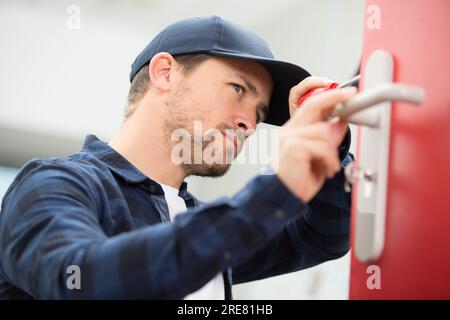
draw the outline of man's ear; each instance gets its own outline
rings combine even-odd
[[[171,80],[173,80],[173,73],[176,66],[176,62],[172,55],[168,53],[164,52],[160,52],[153,57],[150,62],[149,67],[149,74],[151,81],[151,86],[159,89],[163,91],[168,91],[171,87]]]

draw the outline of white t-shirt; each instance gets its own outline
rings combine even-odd
[[[225,298],[224,281],[222,273],[218,273],[212,280],[207,283],[200,289],[188,295],[183,299],[187,300],[224,300]],[[177,215],[187,210],[185,202],[183,198],[179,197],[179,190],[168,185],[160,184],[163,189],[165,194],[165,198],[168,206],[170,216],[170,220],[173,221]]]

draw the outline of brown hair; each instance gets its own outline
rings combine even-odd
[[[133,114],[136,108],[137,104],[143,97],[147,91],[150,85],[151,81],[148,70],[148,63],[140,69],[133,79],[130,88],[127,100],[127,105],[125,109],[124,117],[126,119]],[[200,53],[201,54],[192,54],[182,55],[174,57],[177,62],[182,66],[185,73],[186,74],[193,71],[198,65],[210,57],[209,55]]]

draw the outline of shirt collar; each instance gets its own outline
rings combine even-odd
[[[107,165],[110,170],[130,183],[141,183],[147,180],[154,186],[153,190],[158,194],[164,194],[164,193],[159,183],[149,178],[138,169],[119,153],[106,143],[102,141],[94,135],[89,134],[86,137],[83,147],[81,151],[89,154],[95,157]],[[184,198],[190,197],[190,195],[187,191],[187,184],[184,180],[181,185],[179,195]]]

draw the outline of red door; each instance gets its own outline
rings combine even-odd
[[[370,261],[361,261],[355,252],[358,200],[355,188],[353,188],[352,221],[351,241],[352,249],[349,299],[450,299],[450,80],[450,0],[411,0],[407,1],[377,0],[368,0],[366,4],[366,23],[361,73],[363,91],[366,63],[371,54],[377,50],[382,50],[391,54],[393,58],[393,82],[418,85],[426,89],[426,99],[420,107],[413,107],[405,103],[393,103],[391,109],[390,142],[387,172],[384,243],[380,256]],[[357,160],[364,142],[361,138],[358,142]]]

